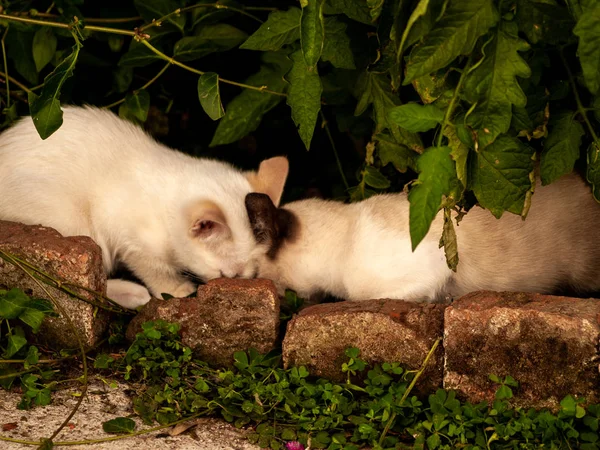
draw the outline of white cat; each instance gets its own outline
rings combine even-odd
[[[434,301],[448,296],[457,297],[476,290],[517,291],[551,293],[563,287],[580,293],[600,291],[600,206],[594,200],[587,185],[577,176],[569,175],[545,187],[537,186],[527,220],[506,212],[498,221],[489,212],[477,207],[473,208],[456,227],[460,260],[456,274],[447,267],[443,250],[438,246],[443,224],[443,214],[438,214],[427,236],[412,253],[409,232],[409,204],[405,194],[379,195],[358,203],[350,204],[314,199],[293,202],[277,209],[266,195],[248,194],[246,204],[257,239],[264,250],[257,276],[274,280],[280,292],[287,288],[295,290],[299,296],[307,298],[316,294],[329,294],[348,300],[384,298]]]
[[[90,236],[101,247],[105,271],[109,275],[118,261],[123,263],[149,288],[121,280],[108,280],[108,295],[125,307],[134,308],[163,293],[184,296],[193,292],[195,285],[182,271],[204,280],[220,277],[252,277],[256,270],[254,256],[257,249],[244,204],[245,195],[252,191],[264,192],[278,205],[288,169],[287,158],[278,157],[263,161],[257,173],[243,173],[226,163],[192,157],[168,148],[154,140],[139,128],[108,111],[90,107],[65,107],[63,126],[46,140],[41,140],[30,117],[23,119],[0,135],[0,219],[53,227],[65,236],[80,235]]]

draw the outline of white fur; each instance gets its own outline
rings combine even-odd
[[[456,227],[460,262],[456,274],[447,267],[443,250],[438,246],[443,226],[442,215],[438,214],[429,232],[416,251],[412,252],[409,231],[409,204],[405,194],[379,195],[358,203],[347,205],[336,202],[313,199],[295,202],[282,206],[297,217],[296,237],[283,242],[273,259],[266,254],[261,258],[259,276],[273,279],[281,293],[286,288],[292,289],[305,298],[325,293],[349,300],[384,298],[431,301],[447,296],[458,296],[480,289],[536,292],[549,293],[560,287],[567,287],[580,292],[600,291],[600,206],[594,201],[589,188],[578,176],[567,176],[546,187],[537,186],[526,221],[513,214],[505,213],[499,221],[487,211],[475,206]]]
[[[248,177],[228,164],[212,160],[194,158],[168,148],[152,139],[139,128],[107,111],[89,107],[65,107],[63,126],[46,140],[41,140],[30,118],[24,118],[0,136],[0,219],[51,226],[65,236],[86,235],[94,239],[101,247],[105,271],[110,273],[118,260],[124,262],[146,285],[155,297],[167,292],[180,297],[192,292],[195,285],[178,272],[185,268],[204,280],[224,276],[251,276],[255,270],[251,255],[256,246],[249,225],[243,197],[252,190]],[[201,239],[190,234],[191,220],[202,220],[186,213],[198,201],[211,202],[219,207],[227,225],[212,237]],[[122,302],[127,306],[144,304],[149,298],[148,291],[132,288],[129,284],[109,283],[109,293],[129,300]]]

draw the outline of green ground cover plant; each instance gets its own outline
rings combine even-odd
[[[30,113],[42,139],[52,135],[62,124],[61,102],[87,102],[117,109],[120,115],[160,133],[165,122],[156,118],[182,106],[180,91],[203,110],[206,122],[218,121],[211,129],[209,147],[231,146],[252,135],[260,135],[262,126],[274,130],[284,122],[295,125],[277,137],[320,153],[311,143],[324,132],[334,147],[344,144],[344,152],[335,151],[342,194],[355,201],[382,191],[400,189],[410,179],[410,230],[413,247],[419,245],[440,207],[446,210],[446,228],[442,240],[451,269],[459,263],[450,210],[465,210],[476,202],[499,218],[505,211],[526,217],[534,187],[534,160],[539,159],[541,183],[548,184],[580,165],[598,198],[600,140],[598,136],[600,74],[600,3],[593,0],[351,0],[252,1],[137,0],[106,4],[101,8],[85,0],[2,1],[3,106],[6,127],[21,113]],[[100,82],[95,72],[110,75]],[[359,151],[346,151],[350,141]]]

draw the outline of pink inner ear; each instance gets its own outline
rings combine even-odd
[[[192,237],[206,238],[226,233],[228,229],[227,223],[223,213],[219,207],[214,203],[209,201],[199,201],[189,207],[187,212],[191,226],[189,230]]]

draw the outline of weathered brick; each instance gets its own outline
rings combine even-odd
[[[598,390],[600,386],[598,345],[600,336],[600,301],[595,299],[580,299],[527,293],[495,292],[482,291],[467,295],[457,300],[445,311],[445,357],[444,388],[457,390],[462,396],[473,402],[492,401],[497,387],[488,378],[491,373],[501,377],[509,375],[521,383],[512,404],[527,407],[542,407],[555,408],[563,397],[568,394],[583,396],[589,401],[599,402]]]
[[[48,274],[62,281],[68,281],[102,293],[106,293],[106,277],[103,269],[100,248],[88,237],[81,236],[71,237],[64,237],[52,228],[40,226],[31,226],[0,220],[0,249],[26,260]],[[86,346],[91,347],[98,343],[108,326],[108,314],[101,310],[94,316],[94,307],[87,303],[68,296],[51,287],[46,287],[71,318]],[[66,319],[59,318],[46,318],[36,337],[39,341],[54,348],[72,348],[77,346],[77,340]],[[19,268],[0,259],[0,284],[10,288],[17,287],[38,297],[47,298],[48,296],[40,286]],[[80,291],[81,296],[94,300],[93,295]]]
[[[303,310],[289,322],[283,344],[283,356],[285,367],[305,365],[312,374],[335,380],[342,380],[346,377],[341,371],[342,363],[348,360],[344,353],[346,348],[355,347],[361,349],[360,357],[369,363],[398,362],[407,369],[416,369],[420,367],[436,339],[441,338],[443,331],[443,316],[444,306],[440,304],[427,304],[384,299],[367,301],[331,303],[312,306]],[[417,386],[420,392],[427,392],[441,386],[443,353],[440,345]]]
[[[232,365],[234,351],[245,351],[252,347],[263,353],[270,351],[277,345],[279,326],[279,299],[275,286],[270,280],[258,279],[231,279],[219,278],[199,287],[196,298],[173,298],[168,300],[152,299],[132,321],[127,329],[127,339],[133,340],[144,322],[160,319],[181,324],[180,336],[183,344],[190,347],[198,358],[217,365]]]

